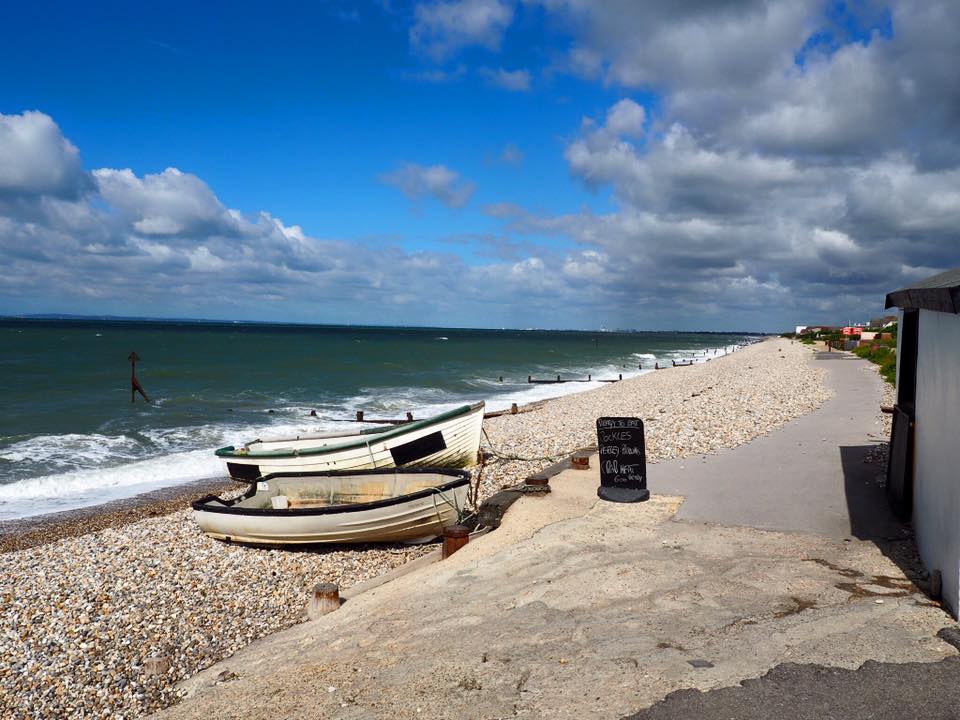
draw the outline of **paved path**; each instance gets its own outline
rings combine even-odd
[[[857,670],[809,665],[788,664],[777,666],[760,679],[746,681],[740,686],[709,691],[685,690],[673,694],[661,702],[632,716],[628,720],[765,720],[771,718],[788,718],[795,720],[955,720],[960,717],[960,658],[954,656],[937,663],[888,664],[870,661]]]
[[[878,401],[882,381],[866,362],[848,353],[817,353],[810,363],[828,369],[827,383],[835,395],[820,409],[745,445],[705,458],[689,458],[649,465],[649,486],[652,492],[682,495],[686,497],[677,519],[787,531],[811,532],[837,538],[892,539],[903,537],[903,529],[891,513],[876,482],[877,467],[864,461],[867,448],[881,438]]]

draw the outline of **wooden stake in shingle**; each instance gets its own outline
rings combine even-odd
[[[313,620],[338,609],[341,604],[338,585],[331,583],[319,583],[314,587],[313,592],[308,602],[307,613],[309,619]]]

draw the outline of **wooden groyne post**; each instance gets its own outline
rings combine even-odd
[[[318,583],[314,588],[312,594],[309,598],[307,606],[307,613],[308,619],[313,620],[340,608],[341,602],[339,592],[339,587],[336,583]]]
[[[131,364],[131,403],[135,402],[135,398],[137,391],[141,394],[144,400],[149,403],[150,400],[135,375],[135,364],[140,358],[135,351],[132,351],[128,357]]]

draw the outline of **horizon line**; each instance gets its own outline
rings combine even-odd
[[[780,333],[773,332],[737,330],[683,330],[675,329],[661,330],[629,328],[608,329],[604,328],[590,329],[530,327],[481,327],[414,325],[381,325],[357,323],[315,323],[291,321],[253,320],[236,320],[201,318],[134,316],[70,314],[65,313],[35,313],[11,315],[0,314],[0,321],[15,320],[43,320],[121,322],[166,323],[181,323],[217,325],[265,325],[304,327],[394,329],[493,331],[613,333],[670,333],[732,335],[775,335]]]

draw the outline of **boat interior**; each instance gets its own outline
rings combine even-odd
[[[232,505],[237,508],[270,509],[320,508],[332,506],[375,502],[411,494],[425,489],[436,488],[457,480],[457,476],[436,472],[393,472],[373,474],[366,473],[335,475],[271,476],[256,483],[256,493]]]

